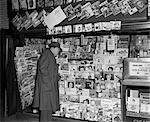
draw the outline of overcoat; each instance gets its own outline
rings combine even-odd
[[[59,78],[58,71],[58,66],[56,62],[56,60],[53,54],[50,49],[45,49],[45,50],[40,57],[37,64],[37,73],[35,85],[35,91],[33,103],[33,107],[36,107],[40,109],[41,110],[52,110],[52,112],[57,112],[55,111],[59,110],[59,90],[58,81],[60,77]]]

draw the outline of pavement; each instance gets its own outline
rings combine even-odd
[[[24,113],[17,113],[14,115],[7,117],[3,118],[5,119],[1,121],[4,122],[39,122],[39,115],[38,114],[28,113],[22,112]],[[51,122],[89,122],[87,121],[79,120],[66,118],[58,117],[54,117],[53,115],[53,121]]]

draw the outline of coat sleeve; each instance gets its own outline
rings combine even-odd
[[[45,52],[44,51],[41,57],[40,56],[39,65],[39,69],[43,79],[43,81],[42,79],[43,83],[48,83],[49,81],[49,75],[48,68],[50,61],[48,57],[48,53],[49,53],[47,49]]]

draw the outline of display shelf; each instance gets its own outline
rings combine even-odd
[[[150,21],[148,22],[143,22],[129,23],[125,23],[121,25],[121,29],[119,30],[108,30],[96,31],[86,32],[74,33],[76,32],[72,33],[68,33],[56,34],[46,35],[45,39],[46,38],[53,38],[51,37],[58,38],[66,37],[75,36],[73,37],[78,36],[84,35],[87,36],[104,35],[114,34],[121,35],[138,35],[136,34],[141,35],[146,35],[150,34]]]
[[[143,115],[140,113],[127,112],[126,111],[126,116],[133,117],[148,118],[150,119],[150,115],[145,114],[145,116],[143,113]]]
[[[27,31],[25,30],[24,30],[19,33],[25,36],[23,37],[29,37],[34,38],[35,37],[40,38],[44,38],[46,33],[46,28],[44,27],[40,27],[42,28],[35,29],[35,28],[31,30],[31,29]]]
[[[145,21],[147,22],[138,22],[130,23],[126,23],[122,24],[122,30],[128,30],[133,31],[134,30],[135,31],[136,29],[136,33],[146,32],[150,32],[150,30],[146,30],[150,28],[150,21]],[[138,32],[138,30],[139,30],[139,31]],[[144,31],[141,31],[142,30]]]
[[[79,58],[81,59],[68,59],[68,61],[75,61],[73,60],[78,61],[82,61],[87,60],[92,61],[94,59],[83,59]]]
[[[73,37],[78,37],[82,35],[88,36],[105,35],[115,34],[120,35],[149,35],[150,33],[150,21],[146,22],[142,22],[130,23],[125,23],[121,25],[121,29],[119,30],[108,30],[87,32],[74,33],[76,32],[70,33],[54,34],[48,35],[46,31],[46,27],[40,25],[38,28],[33,28],[33,27],[27,30],[25,30],[25,29],[20,32],[15,30],[12,31],[11,34],[16,35],[18,32],[18,35],[21,34],[25,36],[26,37],[37,37],[49,39],[52,38],[56,38]]]
[[[132,111],[127,111],[127,101],[126,103],[127,98],[126,91],[127,89],[132,90],[139,90],[140,93],[149,93],[150,88],[149,85],[148,86],[146,82],[141,83],[141,86],[140,83],[138,85],[135,83],[131,81],[130,83],[126,82],[124,82],[122,86],[122,91],[121,89],[122,93],[122,100],[121,98],[122,102],[121,100],[122,108],[122,114],[123,122],[135,122],[133,121],[138,122],[149,122],[150,118],[150,116],[148,112],[145,113],[141,112],[137,113]],[[139,109],[141,109],[140,107]]]
[[[136,86],[145,86],[150,87],[150,80],[147,80],[143,79],[144,80],[139,79],[127,79],[123,81],[122,84],[123,85]]]

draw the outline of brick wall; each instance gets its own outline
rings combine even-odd
[[[4,28],[2,29],[8,29],[9,27],[9,23],[7,13],[7,0],[0,0],[0,29]]]

